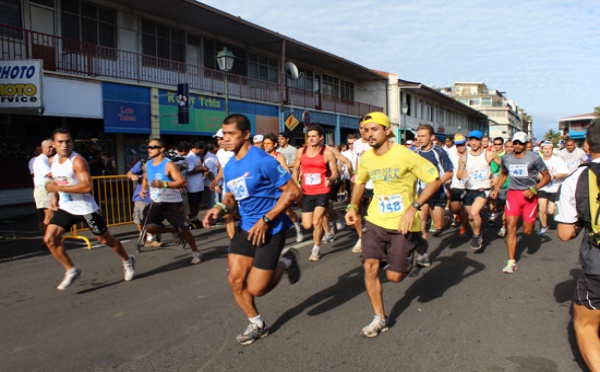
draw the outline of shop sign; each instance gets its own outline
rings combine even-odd
[[[42,82],[43,80],[43,60],[4,60],[0,62],[0,112],[6,112],[15,111],[42,114],[44,110]]]

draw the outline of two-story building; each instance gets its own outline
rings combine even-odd
[[[122,174],[138,160],[142,146],[149,138],[162,136],[170,146],[182,141],[211,140],[227,113],[243,113],[251,119],[253,133],[289,131],[296,145],[304,141],[303,124],[310,122],[324,126],[328,143],[339,143],[349,133],[357,130],[359,117],[371,111],[387,111],[388,78],[375,71],[193,0],[0,0],[0,62],[5,63],[0,73],[0,171],[12,177],[4,177],[0,187],[0,205],[31,201],[31,179],[27,170],[27,160],[36,145],[49,136],[55,127],[68,127],[76,140],[76,151],[83,151],[87,142],[96,140],[108,162],[114,163],[117,172]],[[39,82],[35,86],[40,99],[18,107],[20,93],[10,87],[16,86],[11,71],[27,71],[38,63],[42,64]],[[177,114],[180,100],[175,89],[179,83],[188,83],[190,92],[187,98],[190,105],[189,122],[179,122]],[[233,52],[233,66],[225,71],[220,69],[216,61],[217,53]]]

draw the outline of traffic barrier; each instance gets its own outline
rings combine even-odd
[[[133,222],[132,217],[134,204],[132,200],[135,185],[128,179],[126,175],[114,175],[112,176],[96,176],[92,177],[92,194],[96,200],[101,212],[105,218],[108,227],[120,225],[129,224]],[[83,240],[87,245],[89,250],[92,248],[90,240],[84,236],[78,235],[78,231],[90,230],[82,223],[78,223],[72,227],[71,234],[63,237],[63,241],[68,239],[75,240]]]

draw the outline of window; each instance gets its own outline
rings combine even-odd
[[[302,67],[298,67],[299,74],[299,78],[295,80],[288,80],[288,86],[294,88],[302,90],[306,90],[312,92],[314,85],[314,72],[311,70]]]
[[[344,99],[345,100],[354,101],[354,84],[350,82],[342,80],[340,80],[340,98]]]
[[[323,75],[323,87],[322,94],[328,95],[340,98],[346,100],[354,100],[354,84],[351,82],[327,75]]]
[[[246,50],[230,45],[226,45],[213,39],[203,38],[203,54],[204,68],[220,71],[216,59],[216,55],[225,47],[233,53],[235,58],[232,70],[228,72],[235,75],[246,76]],[[212,72],[206,71],[205,74],[212,74]]]
[[[0,13],[0,24],[3,24],[20,28],[24,27],[23,26],[21,7],[21,3],[20,0],[0,0],[0,9],[3,9]],[[11,38],[20,39],[22,38],[22,33],[21,31],[5,28],[0,28],[0,36],[11,37]]]
[[[164,68],[178,70],[184,68],[182,64],[172,62],[185,62],[185,31],[173,29],[167,26],[159,24],[143,19],[142,20],[142,53],[144,57],[143,61],[144,65],[154,66]]]
[[[324,74],[322,77],[323,83],[322,93],[326,95],[335,96],[336,98],[339,94],[339,79],[334,77],[330,76]]]
[[[488,107],[492,105],[492,98],[490,97],[482,97],[481,100],[481,105],[484,106],[488,106]]]
[[[70,0],[62,0],[62,23],[62,36],[68,38],[97,45],[113,48],[116,48],[116,12],[110,9],[99,7],[95,5],[83,2]],[[79,50],[81,45],[74,43],[65,43],[65,48],[69,50]]]
[[[43,6],[50,8],[54,8],[54,0],[29,0],[30,4],[35,4]]]
[[[258,55],[253,53],[249,53],[248,58],[248,77],[257,79],[273,83],[278,83],[278,61],[275,59],[263,56]]]

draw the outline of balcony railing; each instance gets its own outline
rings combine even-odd
[[[106,77],[132,81],[174,86],[181,82],[187,82],[192,90],[215,95],[225,95],[225,87],[224,72],[175,61],[74,40],[0,24],[0,56],[3,60],[26,59],[43,59],[45,70],[90,77]],[[289,106],[328,111],[336,113],[360,116],[373,111],[382,111],[381,107],[342,99],[313,92],[290,88],[281,93],[279,84],[273,83],[238,75],[228,74],[228,93],[230,98],[238,98],[274,104],[284,103]]]

